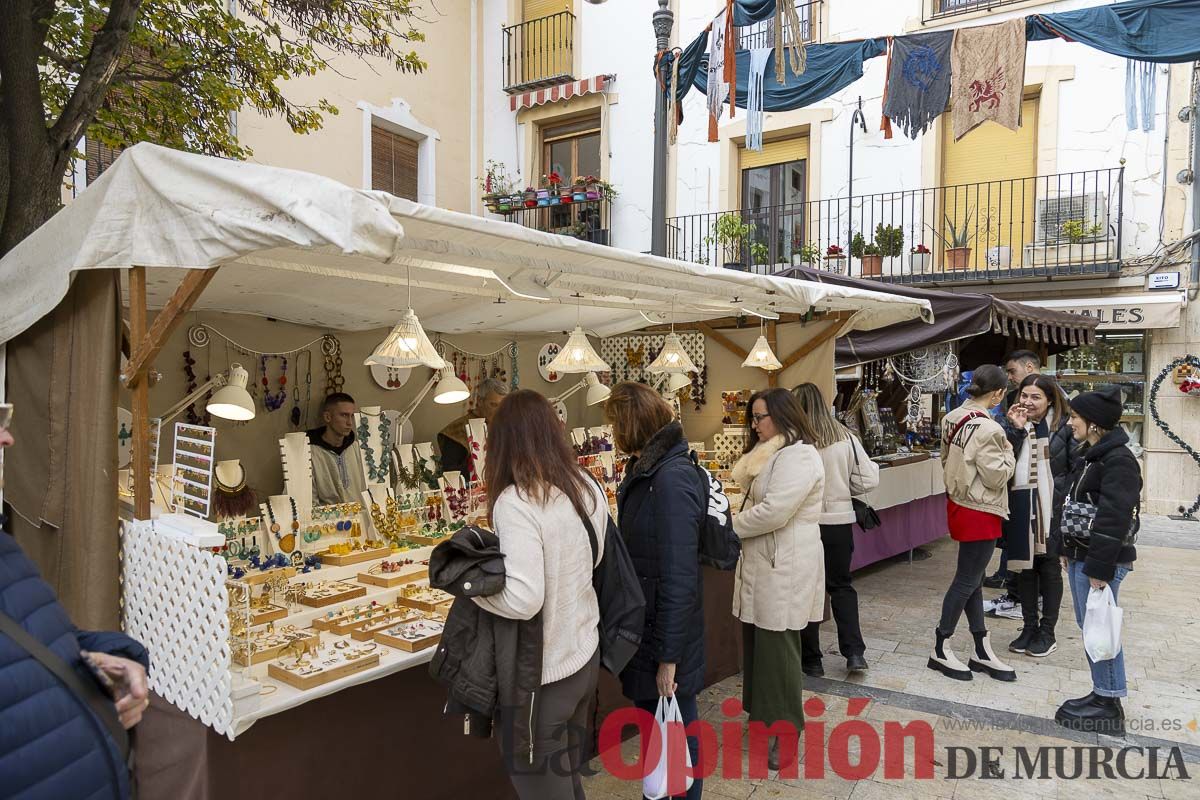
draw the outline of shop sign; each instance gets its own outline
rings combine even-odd
[[[1103,332],[1171,328],[1179,326],[1182,294],[1155,294],[1150,295],[1115,296],[1096,298],[1039,300],[1023,300],[1028,305],[1057,310],[1091,317],[1100,321],[1097,331]]]
[[[1173,272],[1160,272],[1151,274],[1146,276],[1146,288],[1150,290],[1161,289],[1177,289],[1180,285],[1180,271]]]

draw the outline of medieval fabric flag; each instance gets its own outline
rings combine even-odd
[[[954,40],[954,31],[943,31],[897,37],[893,40],[883,108],[884,115],[897,124],[905,135],[913,140],[925,132],[935,119],[945,111],[950,96],[951,78],[951,50]]]
[[[713,22],[709,44],[707,72],[707,106],[709,114],[709,142],[717,141],[717,122],[721,114],[722,106],[729,95],[729,84],[725,81],[726,34],[727,36],[726,11],[722,11]]]
[[[1014,131],[1020,127],[1026,51],[1025,20],[1018,18],[1007,22],[956,30],[952,49],[951,72],[952,119],[955,141],[983,122],[990,120]]]

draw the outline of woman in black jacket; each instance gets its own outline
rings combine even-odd
[[[698,718],[696,696],[704,686],[704,631],[699,546],[700,527],[707,512],[707,485],[702,493],[699,474],[690,457],[681,425],[673,419],[673,411],[657,393],[643,384],[626,382],[614,387],[604,409],[618,449],[632,456],[618,492],[618,525],[634,563],[646,599],[645,626],[641,647],[620,676],[624,694],[640,708],[654,713],[659,697],[675,696],[685,725]],[[690,800],[701,798],[702,780],[695,780],[686,797]],[[695,737],[687,738],[693,765],[697,764],[699,744]]]
[[[1142,483],[1139,464],[1128,446],[1129,436],[1118,426],[1123,404],[1120,388],[1115,386],[1101,391],[1082,394],[1071,401],[1071,424],[1076,442],[1083,443],[1064,497],[1056,498],[1055,519],[1061,524],[1063,503],[1068,500],[1095,505],[1095,515],[1087,538],[1076,537],[1064,529],[1061,560],[1071,586],[1077,623],[1083,627],[1089,590],[1110,586],[1115,600],[1121,583],[1131,570],[1137,553],[1133,543],[1138,525],[1139,500]],[[1119,698],[1127,696],[1123,650],[1111,659],[1094,663],[1088,656],[1093,688],[1087,696],[1066,701],[1057,711],[1056,722],[1071,729],[1115,735],[1124,735],[1124,712]]]

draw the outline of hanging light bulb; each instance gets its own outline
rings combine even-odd
[[[667,393],[674,394],[692,385],[692,377],[686,373],[676,373],[671,375],[667,383],[666,388]]]
[[[412,306],[412,295],[411,272],[408,270],[408,307],[402,318],[383,341],[364,362],[365,367],[377,365],[392,368],[409,368],[417,366],[427,366],[438,371],[446,366],[444,359],[438,354],[423,329]]]

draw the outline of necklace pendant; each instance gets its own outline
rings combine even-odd
[[[279,534],[281,530],[280,524],[273,522],[270,526],[270,531],[274,534]]]

